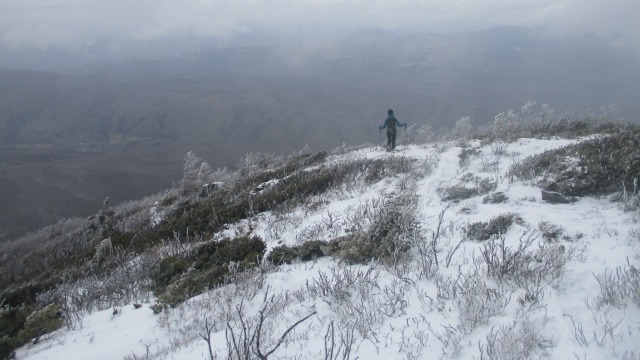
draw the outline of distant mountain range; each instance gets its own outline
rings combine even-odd
[[[22,68],[6,49],[0,56],[0,104],[0,199],[5,210],[0,215],[0,235],[7,239],[67,216],[86,215],[96,210],[106,196],[117,202],[150,194],[169,186],[180,176],[182,159],[190,149],[214,166],[233,166],[247,151],[290,152],[308,145],[315,149],[331,148],[344,143],[378,142],[377,125],[383,121],[388,107],[393,107],[401,120],[418,125],[430,124],[435,129],[451,127],[462,115],[474,118],[476,126],[491,122],[496,114],[531,100],[561,109],[594,109],[612,104],[619,105],[627,121],[639,119],[640,67],[636,58],[595,39],[552,41],[534,29],[500,28],[481,32],[439,35],[399,35],[377,30],[362,30],[336,42],[317,44],[303,41],[235,46],[202,47],[169,56],[140,57],[98,62],[97,55],[42,69],[49,52],[30,52]],[[56,50],[58,59],[72,59]]]

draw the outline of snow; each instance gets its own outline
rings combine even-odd
[[[443,235],[438,245],[441,264],[435,276],[419,276],[416,262],[405,268],[391,269],[377,263],[347,266],[328,256],[314,261],[268,268],[243,280],[239,273],[239,283],[202,294],[177,307],[155,315],[146,304],[136,310],[132,304],[121,308],[116,315],[112,309],[87,314],[78,328],[60,330],[36,344],[23,347],[17,353],[17,359],[143,359],[148,350],[151,358],[172,359],[209,359],[207,344],[202,338],[205,321],[215,323],[211,334],[213,350],[217,359],[226,359],[229,329],[239,330],[237,314],[242,313],[246,319],[254,319],[267,304],[278,315],[267,323],[271,336],[265,336],[265,349],[274,345],[287,328],[310,313],[316,313],[293,330],[270,358],[305,359],[325,359],[325,340],[334,324],[336,347],[353,335],[350,359],[384,359],[480,358],[479,348],[487,349],[488,336],[503,328],[502,334],[513,334],[533,328],[538,342],[529,357],[555,359],[595,359],[640,358],[640,310],[637,304],[605,305],[596,310],[595,301],[601,290],[597,279],[615,273],[616,268],[640,264],[638,212],[623,212],[622,204],[611,202],[607,197],[587,197],[570,204],[549,204],[541,201],[540,189],[528,181],[510,180],[505,173],[512,163],[531,155],[567,145],[580,140],[555,139],[547,140],[523,138],[506,145],[504,155],[497,155],[490,145],[471,143],[481,153],[470,157],[470,163],[461,169],[458,156],[462,149],[452,144],[402,146],[393,154],[377,148],[365,148],[342,155],[333,155],[326,161],[341,161],[343,157],[378,159],[394,156],[415,159],[432,169],[416,183],[415,192],[419,197],[417,210],[421,229],[434,231],[442,214]],[[466,240],[453,255],[451,267],[443,267],[444,257],[460,242],[465,226],[509,213],[516,214],[523,220],[513,225],[505,236],[510,247],[517,247],[521,234],[539,228],[542,223],[554,224],[562,230],[561,240],[549,246],[562,247],[573,254],[561,279],[541,287],[539,306],[523,316],[518,316],[526,291],[522,288],[505,286],[481,273],[476,261],[483,244]],[[332,194],[315,210],[300,208],[288,215],[265,213],[252,218],[253,232],[267,241],[269,250],[279,244],[297,245],[312,231],[315,239],[326,240],[347,234],[347,216],[397,190],[400,176],[385,179],[365,189],[345,190]],[[439,298],[438,281],[453,280],[459,273],[470,279],[484,279],[474,289],[498,304],[505,300],[505,308],[466,333],[460,330],[461,309],[453,299]],[[457,183],[467,173],[496,180],[498,190],[508,197],[507,203],[483,204],[481,196],[449,204],[440,201],[437,188]],[[222,236],[248,230],[246,220],[216,236]],[[371,313],[366,302],[377,302],[377,312]],[[539,236],[532,248],[546,241]],[[328,289],[345,293],[321,294]],[[388,297],[399,296],[397,303]],[[333,286],[323,288],[323,281]],[[495,160],[495,167],[486,165]]]

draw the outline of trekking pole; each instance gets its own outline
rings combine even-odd
[[[381,129],[379,129],[379,146],[382,147],[382,142],[381,133]]]
[[[406,123],[404,127],[403,138],[403,145],[405,146],[409,145],[407,143],[407,128]]]

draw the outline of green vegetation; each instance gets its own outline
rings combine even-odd
[[[243,271],[258,265],[264,256],[266,245],[260,237],[241,237],[233,239],[228,238],[218,241],[211,241],[200,246],[189,252],[164,258],[158,265],[151,275],[154,291],[162,303],[175,305],[206,290],[223,284],[231,263],[236,263],[239,270]]]
[[[14,355],[13,350],[30,342],[36,343],[40,341],[42,337],[62,327],[64,321],[61,316],[60,307],[56,304],[51,304],[40,309],[31,306],[25,307],[4,307],[0,308],[0,358],[5,359],[13,358]]]
[[[311,261],[326,256],[330,256],[336,252],[340,245],[340,242],[337,238],[336,240],[329,242],[318,240],[307,241],[299,246],[293,246],[281,245],[273,248],[267,256],[267,260],[272,263],[277,265],[284,264],[290,264],[297,260],[300,261]]]

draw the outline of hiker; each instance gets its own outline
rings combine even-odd
[[[386,128],[387,140],[387,151],[391,151],[395,149],[396,135],[398,127],[406,127],[406,123],[400,123],[397,118],[396,118],[392,109],[388,109],[388,116],[385,120],[383,124],[379,128],[380,131]]]

